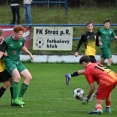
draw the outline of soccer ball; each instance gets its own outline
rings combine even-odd
[[[39,48],[43,48],[41,47],[45,44],[44,43],[43,39],[39,38],[36,40],[36,46]]]
[[[79,100],[83,98],[85,93],[83,89],[79,88],[78,88],[74,90],[73,93],[74,98]]]

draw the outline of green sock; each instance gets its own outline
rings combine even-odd
[[[106,65],[106,67],[110,69],[110,66]]]
[[[18,92],[18,85],[19,83],[14,81],[13,84],[13,99],[17,98]]]
[[[24,94],[27,89],[28,85],[23,83],[22,84],[19,95],[17,96],[19,97],[23,97]]]

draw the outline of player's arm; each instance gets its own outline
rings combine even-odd
[[[117,40],[117,36],[116,36],[113,38]]]
[[[99,30],[96,35],[96,46],[101,46],[102,44],[101,39],[100,41],[100,36],[101,34]]]
[[[113,29],[112,31],[112,35],[111,35],[116,41],[117,39],[117,37]]]
[[[32,60],[34,59],[34,56],[29,52],[31,51],[27,51],[29,50],[24,46],[23,45],[22,50],[29,55]]]
[[[89,90],[87,97],[90,98],[93,93],[95,89],[94,83],[89,84],[90,87]]]
[[[78,45],[77,46],[76,51],[74,55],[75,55],[76,58],[79,54],[78,52],[81,46],[84,41],[84,35],[82,35],[80,40],[79,41]]]
[[[88,102],[92,101],[93,100],[89,98],[93,98],[92,95],[95,95],[93,93],[95,89],[94,83],[89,84],[89,86],[90,86],[88,94],[85,98],[81,99],[82,102],[81,103],[85,105],[89,103]]]
[[[88,73],[85,73],[85,78],[86,76],[87,82],[88,82],[90,87],[88,93],[88,94],[85,98],[81,99],[83,100],[82,104],[86,104],[90,101],[90,97],[91,97],[95,89],[94,83],[94,79],[92,75],[92,73],[91,75],[89,71]]]
[[[85,69],[83,70],[78,70],[77,73],[78,71],[78,75],[83,75],[85,71]]]

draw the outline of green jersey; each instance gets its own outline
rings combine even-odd
[[[15,61],[19,61],[20,59],[20,52],[22,47],[24,46],[25,38],[22,37],[22,38],[18,40],[14,40],[11,36],[6,39],[5,40],[6,45],[7,45],[6,49],[8,56],[6,57],[4,57],[4,61],[11,60]]]
[[[116,35],[113,30],[114,29],[108,29],[103,28],[99,29],[99,31],[97,32],[97,36],[101,36],[100,37],[102,44],[103,45],[99,47],[101,48],[110,48],[110,42],[112,37],[113,39]]]

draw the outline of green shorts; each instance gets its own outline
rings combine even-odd
[[[111,52],[109,48],[101,48],[102,54],[101,53],[101,58],[108,59],[108,58],[112,58],[112,56]]]
[[[7,61],[9,62],[5,62],[5,66],[8,72],[12,75],[12,71],[15,69],[16,69],[20,72],[19,73],[23,71],[25,69],[27,68],[22,64],[22,62],[21,61]]]

